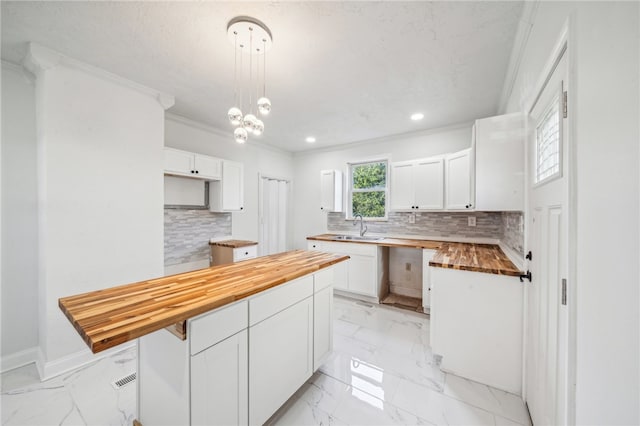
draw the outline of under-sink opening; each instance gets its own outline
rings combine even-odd
[[[380,303],[415,312],[423,313],[423,254],[421,249],[408,248],[402,247],[385,247],[384,257],[388,257],[388,269],[386,272],[380,300]]]

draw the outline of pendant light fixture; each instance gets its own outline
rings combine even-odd
[[[254,112],[266,115],[271,111],[271,103],[266,96],[266,51],[271,47],[272,37],[268,28],[261,22],[251,17],[241,16],[233,19],[228,23],[227,32],[229,40],[234,46],[234,106],[229,109],[228,118],[231,124],[236,127],[233,134],[237,143],[245,143],[250,135],[258,136],[263,133],[265,127],[263,121],[257,118]],[[244,81],[243,54],[249,54],[248,85],[248,91],[249,102],[247,106],[243,107],[242,90]],[[254,99],[258,99],[260,83],[259,60],[259,55],[263,55],[262,89],[262,96],[254,105]],[[253,56],[256,56],[256,61],[255,83],[253,79]],[[238,53],[240,57],[240,68],[238,71]]]

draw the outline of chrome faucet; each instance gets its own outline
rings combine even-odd
[[[366,233],[368,228],[364,225],[363,220],[363,216],[360,214],[356,214],[354,217],[354,227],[357,223],[358,216],[360,219],[360,236],[363,237],[365,233]]]

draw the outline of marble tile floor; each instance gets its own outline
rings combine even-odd
[[[529,417],[520,397],[443,372],[433,363],[429,340],[429,320],[425,315],[380,305],[373,305],[336,296],[334,306],[334,352],[320,370],[309,379],[269,421],[270,425],[530,425]],[[110,382],[135,370],[135,348],[115,354],[85,367],[41,383],[33,364],[1,375],[1,411],[2,425],[131,425],[135,415],[136,393],[135,382],[115,391]]]

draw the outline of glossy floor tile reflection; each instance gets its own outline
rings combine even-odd
[[[529,425],[528,415],[520,397],[474,382],[441,372],[433,362],[429,341],[429,321],[426,315],[335,297],[334,353],[320,369],[268,422],[272,425],[507,425]]]
[[[321,368],[268,422],[272,425],[525,425],[530,421],[520,397],[471,381],[443,373],[433,364],[429,341],[429,320],[422,314],[335,297],[334,352]],[[41,383],[33,364],[2,374],[1,416],[3,425],[131,425],[135,415],[136,399],[136,382],[115,391],[110,382],[136,370],[136,349],[129,349],[74,371]]]
[[[116,390],[110,382],[136,371],[136,348],[130,348],[68,373],[55,377],[44,382],[40,382],[35,365],[31,364],[2,374],[1,379],[1,411],[2,425],[132,425],[136,408],[136,386],[134,382]]]

